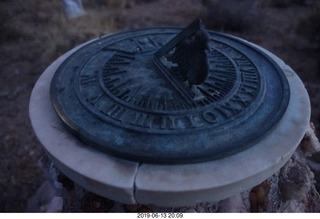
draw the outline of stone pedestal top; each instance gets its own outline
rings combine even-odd
[[[239,193],[256,185],[272,175],[284,165],[293,154],[308,128],[311,113],[309,98],[302,82],[293,70],[277,57],[264,49],[253,45],[264,52],[283,69],[290,85],[290,100],[286,112],[276,127],[266,137],[250,148],[242,152],[225,158],[203,163],[176,165],[158,165],[141,163],[119,159],[103,153],[87,146],[66,130],[61,121],[54,111],[50,99],[50,84],[55,71],[68,56],[81,47],[80,46],[66,53],[51,64],[39,78],[32,92],[29,109],[30,117],[34,131],[48,154],[58,168],[71,179],[88,190],[110,199],[129,204],[139,203],[144,204],[152,204],[160,206],[184,206],[206,201],[217,201]]]

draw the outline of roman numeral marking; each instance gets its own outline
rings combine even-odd
[[[80,78],[80,85],[82,86],[86,86],[84,87],[95,85],[97,83],[97,79],[96,74],[92,74],[94,75],[81,75]]]

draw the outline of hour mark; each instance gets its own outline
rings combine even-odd
[[[99,100],[100,99],[105,95],[102,93],[95,93],[94,95],[86,98],[92,105],[95,105]]]
[[[97,80],[96,74],[92,74],[94,75],[81,75],[80,78],[80,82],[81,86],[91,86],[96,84]]]

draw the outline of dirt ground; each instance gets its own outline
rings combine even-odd
[[[312,102],[312,119],[319,134],[320,124],[320,110],[319,106],[320,94],[320,27],[319,23],[320,17],[314,14],[320,7],[316,0],[267,0],[263,1],[251,0],[227,0],[221,1],[211,0],[173,0],[83,0],[86,14],[80,18],[69,19],[65,16],[61,1],[57,0],[50,1],[38,0],[0,0],[0,122],[0,212],[25,212],[27,200],[35,191],[44,179],[37,163],[43,152],[40,144],[34,134],[30,122],[28,112],[29,99],[32,89],[38,78],[48,65],[66,51],[83,42],[101,35],[128,29],[164,25],[185,26],[196,18],[201,16],[208,29],[229,33],[253,42],[262,46],[279,56],[296,71],[305,84]]]

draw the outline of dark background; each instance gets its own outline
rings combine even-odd
[[[26,211],[27,200],[36,190],[43,181],[44,177],[37,164],[43,152],[34,134],[30,123],[28,111],[29,100],[32,89],[38,78],[48,65],[61,55],[75,46],[93,38],[113,32],[136,28],[168,25],[185,26],[198,17],[202,18],[205,25],[208,29],[229,33],[255,43],[273,52],[293,68],[303,81],[309,93],[312,103],[312,121],[319,133],[320,123],[320,111],[319,107],[320,93],[320,5],[318,0],[201,0],[83,0],[86,15],[68,20],[64,12],[62,1],[58,0],[0,0],[0,152],[0,212],[21,212]]]

